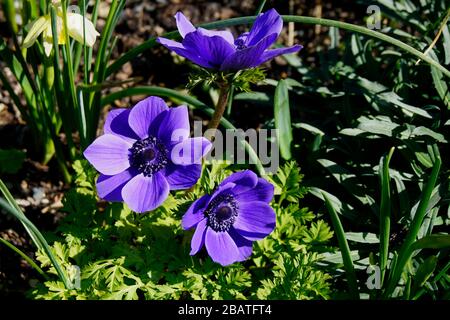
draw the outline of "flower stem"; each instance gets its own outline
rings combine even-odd
[[[223,83],[219,84],[219,96],[218,101],[213,114],[211,120],[208,125],[208,129],[217,129],[219,125],[225,110],[227,106],[228,98],[230,89],[230,85],[228,84]],[[212,136],[208,136],[208,139],[212,140]]]

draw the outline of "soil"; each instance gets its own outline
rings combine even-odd
[[[33,143],[28,129],[5,90],[0,87],[0,149],[16,148],[27,151],[27,158],[19,173],[12,175],[5,175],[1,177],[27,216],[44,234],[55,230],[60,220],[64,215],[61,211],[63,194],[69,187],[62,182],[56,163],[52,162],[45,166],[38,162],[32,150]],[[199,1],[163,0],[153,1],[129,0],[115,31],[118,40],[113,59],[153,36],[160,35],[176,28],[173,16],[178,11],[183,11],[194,24],[235,17],[253,15],[259,2],[247,0]],[[173,55],[160,46],[146,52],[123,67],[111,80],[124,80],[135,78],[140,80],[129,85],[154,85],[180,89],[186,84],[188,71],[186,65],[173,65]],[[292,14],[337,19],[360,24],[365,14],[365,8],[355,5],[352,0],[329,1],[291,0],[293,1],[267,1],[265,8],[275,7],[281,14]],[[4,246],[0,245],[0,296],[23,297],[35,279],[39,276],[24,260]],[[293,41],[305,45],[302,55],[306,62],[313,65],[317,63],[315,52],[320,48],[326,48],[329,43],[327,28],[310,25],[295,25]],[[9,241],[32,258],[34,255],[34,248],[22,225],[14,218],[2,212],[0,216],[0,236]],[[244,128],[258,127],[266,120],[272,117],[271,110],[257,112],[249,106],[241,105],[234,117],[236,126]],[[271,64],[271,77],[278,78],[289,76],[289,69],[282,59],[275,59]],[[101,2],[97,27],[102,30],[111,0]],[[116,106],[124,106],[132,104],[143,97],[134,97],[116,102]],[[4,17],[0,11],[0,35],[9,38],[4,29]],[[289,36],[286,27],[281,41],[289,41]]]

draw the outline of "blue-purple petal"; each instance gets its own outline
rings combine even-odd
[[[104,134],[113,134],[119,136],[124,139],[132,143],[139,139],[139,138],[130,127],[128,123],[128,118],[131,110],[123,108],[119,109],[114,109],[110,110],[106,118],[104,126]]]
[[[141,138],[146,138],[149,134],[149,130],[150,126],[157,116],[161,113],[169,109],[163,99],[158,97],[152,96],[141,101],[134,106],[131,110],[129,115],[128,120],[129,125],[137,135]]]
[[[283,26],[283,22],[281,17],[274,8],[265,12],[260,14],[255,21],[251,29],[248,34],[246,41],[246,46],[254,46],[266,37],[275,33],[277,38],[281,32]]]
[[[184,230],[187,230],[192,228],[196,226],[199,222],[205,218],[204,215],[204,210],[206,209],[210,199],[210,195],[205,195],[193,202],[185,214],[183,215],[181,224]]]
[[[184,38],[186,35],[187,34],[191,32],[194,32],[196,29],[190,21],[186,18],[182,12],[177,12],[175,15],[176,22],[178,30],[181,36]]]
[[[195,231],[191,241],[191,250],[190,255],[195,255],[202,248],[205,243],[205,237],[207,229],[208,229],[206,225],[207,223],[207,219],[203,219],[198,223]]]
[[[232,226],[229,231],[230,236],[232,237],[237,246],[240,253],[240,257],[239,257],[238,261],[242,261],[246,260],[251,256],[252,252],[252,246],[253,242],[243,237],[239,234],[236,231]]]
[[[189,118],[188,110],[186,106],[180,106],[171,108],[163,115],[164,117],[160,123],[157,136],[167,147],[174,145],[181,142],[185,140],[189,137],[190,133],[190,129]]]
[[[171,154],[170,158],[173,163],[181,165],[198,164],[202,164],[202,158],[210,151],[212,146],[211,142],[207,139],[203,137],[197,137],[193,138],[189,138],[177,144],[172,147]]]
[[[134,177],[137,173],[132,169],[128,169],[116,175],[111,176],[100,174],[96,184],[97,192],[100,198],[105,200],[115,202],[120,202],[124,200],[121,193],[123,188],[126,183]]]
[[[165,168],[165,176],[171,190],[178,190],[187,189],[191,187],[196,184],[201,175],[201,164],[196,164],[184,166],[180,165],[170,164]]]
[[[174,41],[166,38],[158,37],[156,42],[158,42],[170,50],[174,51],[177,54],[191,61],[200,66],[207,68],[214,68],[203,56],[199,54],[197,49],[188,48],[190,49],[185,48],[183,44]]]
[[[126,204],[134,211],[140,213],[153,210],[161,205],[166,199],[169,193],[169,186],[165,178],[160,172],[156,172],[151,177],[147,177],[142,174],[138,174],[125,185],[122,190],[122,196]]]
[[[198,58],[201,58],[207,61],[207,65],[211,68],[219,68],[225,59],[231,55],[235,52],[234,46],[221,36],[210,36],[201,29],[197,30],[197,31],[187,34],[182,43],[185,49],[191,53],[198,56]]]
[[[274,57],[286,54],[297,52],[303,48],[303,46],[299,45],[293,45],[295,46],[284,48],[279,48],[275,49],[267,50],[261,55],[260,60],[260,64],[261,64],[269,60],[274,58]]]
[[[240,203],[245,202],[261,201],[268,203],[272,200],[274,193],[274,186],[263,178],[258,178],[258,182],[256,186],[250,189],[247,187],[243,187],[239,184],[234,187],[232,191],[235,197]]]
[[[244,202],[239,204],[238,214],[233,226],[238,233],[247,239],[253,241],[262,239],[268,235],[274,230],[276,222],[276,216],[274,211],[267,203],[256,201],[254,202]]]
[[[227,57],[220,66],[220,70],[224,71],[233,70],[238,70],[252,68],[258,66],[260,63],[261,57],[264,51],[272,45],[275,41],[278,35],[274,33],[264,38],[255,45],[235,52]]]
[[[205,243],[207,251],[209,255],[213,261],[225,266],[229,265],[237,261],[241,258],[241,254],[236,244],[233,239],[228,232],[217,232],[210,228],[206,229]]]
[[[223,186],[231,182],[235,184],[235,185],[239,185],[241,189],[241,193],[244,189],[247,190],[253,188],[257,185],[258,181],[258,177],[255,173],[250,170],[242,170],[244,171],[237,172],[232,174],[221,182],[220,186]]]
[[[217,36],[221,37],[234,47],[234,37],[230,31],[224,30],[210,30],[202,28],[198,28],[199,32],[200,32],[204,35],[211,37]]]
[[[128,156],[129,152],[128,150],[133,145],[118,136],[111,134],[104,134],[96,139],[83,153],[86,159],[101,173],[107,175],[114,175],[122,172],[130,167]]]

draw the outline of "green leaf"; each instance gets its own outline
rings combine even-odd
[[[411,222],[408,233],[398,254],[399,256],[396,264],[392,271],[386,291],[384,293],[385,296],[390,296],[395,289],[401,276],[404,271],[404,269],[411,257],[412,249],[425,247],[423,245],[428,245],[432,246],[436,244],[442,244],[443,246],[447,246],[450,240],[450,236],[443,236],[444,238],[440,235],[436,239],[428,237],[437,237],[435,236],[429,236],[417,241],[419,244],[415,242],[419,231],[425,217],[432,193],[435,187],[438,178],[442,163],[437,146],[434,145],[433,148],[435,152],[435,162],[431,173],[425,186],[422,191],[422,196],[412,222]],[[434,240],[428,241],[428,239],[434,239]],[[439,240],[436,243],[435,240]]]
[[[336,236],[337,237],[343,260],[347,278],[348,284],[352,298],[356,299],[360,298],[359,297],[358,285],[350,250],[347,242],[342,224],[339,217],[329,199],[326,194],[322,194],[325,200],[325,203],[331,219]]]
[[[331,238],[332,238],[333,234],[331,231],[329,226],[322,220],[318,220],[317,222],[313,222],[311,225],[310,229],[305,231],[305,236],[303,240],[306,243],[316,243],[316,244],[325,242]]]
[[[275,183],[276,190],[276,194],[280,194],[280,199],[285,199],[290,202],[298,202],[298,199],[303,197],[305,190],[303,186],[302,187],[300,183],[303,177],[300,173],[300,169],[295,161],[290,161],[285,164],[279,168],[277,174],[271,177],[267,177]]]
[[[235,95],[233,100],[236,101],[242,101],[251,102],[259,105],[272,105],[271,101],[272,101],[271,97],[266,93],[262,92],[243,92]]]
[[[374,244],[379,243],[379,239],[377,235],[373,233],[363,232],[347,232],[346,231],[345,236],[347,240],[355,242],[362,243]]]
[[[291,151],[291,146],[293,139],[291,120],[290,112],[289,95],[288,89],[285,80],[280,80],[277,86],[275,91],[274,106],[274,110],[275,126],[278,131],[278,141],[280,148],[281,155],[283,159],[288,160],[292,158]]]
[[[433,234],[416,241],[412,244],[412,250],[426,249],[437,249],[446,248],[450,247],[450,235],[442,234]]]
[[[26,156],[25,152],[20,150],[14,149],[4,150],[6,149],[0,149],[0,173],[14,174],[18,172],[22,166]]]
[[[450,64],[450,30],[447,24],[444,26],[443,27],[443,33],[442,31],[443,39],[443,44],[445,55],[445,60],[444,64],[446,65]]]
[[[380,215],[379,213],[380,221],[380,259],[381,279],[381,283],[383,283],[388,260],[389,250],[390,229],[391,221],[391,195],[390,178],[389,165],[395,148],[393,146],[387,154],[380,159],[379,170],[379,174],[381,185],[381,194]]]
[[[432,255],[432,256],[428,257],[418,268],[414,276],[414,285],[415,291],[419,288],[423,286],[433,273],[437,265],[437,260],[438,260],[436,256]]]
[[[341,185],[353,196],[359,200],[362,204],[371,206],[371,205],[375,204],[375,200],[370,196],[361,192],[362,190],[361,186],[356,175],[350,172],[346,169],[340,166],[336,163],[327,159],[318,159],[317,162],[318,162],[329,171],[332,175],[338,182]]]
[[[336,212],[339,214],[344,216],[351,220],[356,219],[357,216],[354,211],[353,207],[349,205],[346,203],[341,202],[337,197],[330,193],[322,189],[315,187],[310,187],[309,189],[308,187],[308,192],[320,199],[324,201],[325,201],[324,195],[326,195],[331,204]]]
[[[433,67],[431,67],[431,71],[433,82],[437,92],[438,92],[439,96],[447,107],[449,110],[450,108],[450,93],[449,89],[448,82],[444,80],[444,77],[442,73],[437,68]]]

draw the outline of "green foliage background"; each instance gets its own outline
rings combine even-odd
[[[295,162],[287,163],[273,179],[278,191],[286,196],[273,203],[277,216],[277,227],[270,236],[254,244],[252,259],[226,267],[215,264],[204,251],[194,257],[189,255],[192,231],[182,231],[180,223],[182,216],[192,202],[204,192],[209,192],[231,172],[222,165],[214,164],[206,169],[197,187],[191,192],[180,192],[170,196],[162,206],[153,212],[142,215],[130,211],[125,205],[120,203],[104,204],[97,210],[97,200],[94,181],[96,174],[86,161],[75,161],[74,169],[77,173],[76,187],[67,193],[64,199],[64,209],[68,214],[58,230],[51,248],[75,286],[78,266],[81,277],[80,288],[66,289],[61,281],[48,281],[40,284],[28,294],[34,298],[45,299],[185,299],[326,299],[331,295],[331,277],[317,265],[321,252],[333,250],[327,245],[333,233],[327,224],[306,208],[301,208],[298,203],[306,190],[300,185],[301,175]],[[56,275],[47,256],[39,251],[38,257],[41,267]]]

